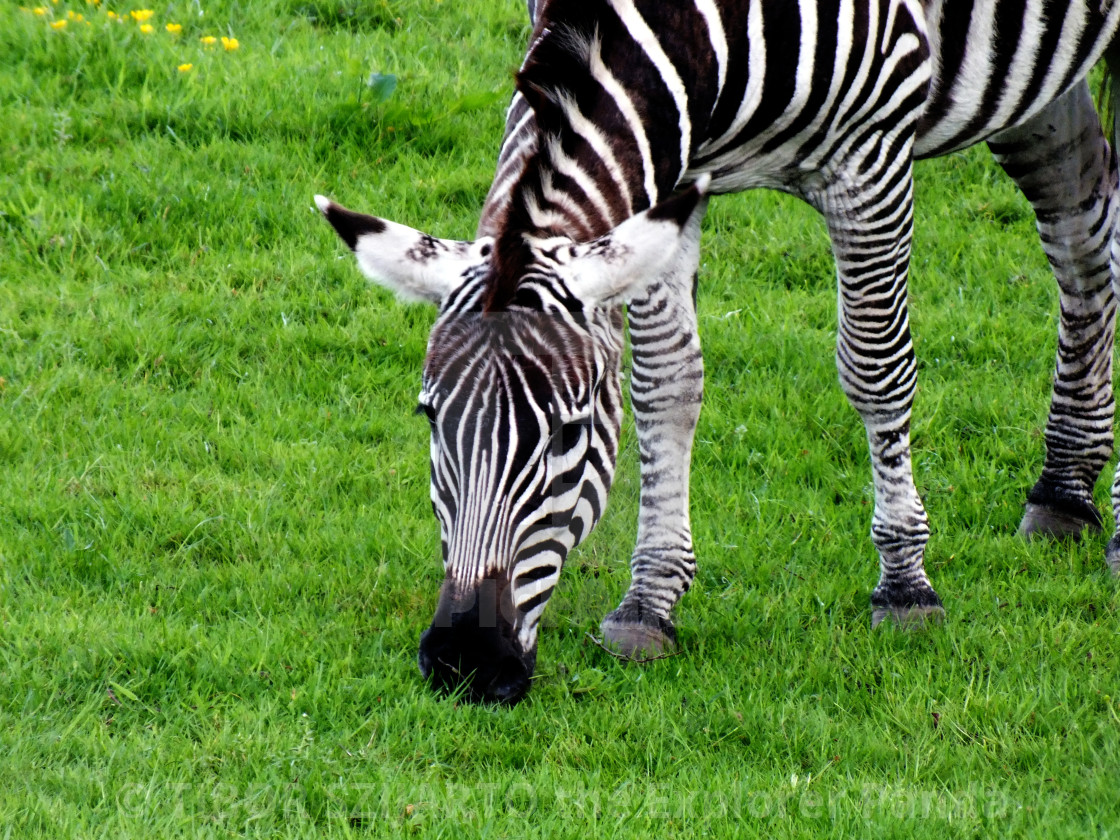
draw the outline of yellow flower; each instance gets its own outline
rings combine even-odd
[[[47,14],[47,8],[42,6],[38,6],[32,10],[35,15],[39,16],[43,16]]]
[[[207,46],[210,46],[216,43],[217,38],[213,36],[204,36],[200,38],[201,43]]]
[[[62,20],[53,21],[49,24],[53,29],[60,30],[67,26],[68,21],[64,19],[60,19]]]
[[[67,12],[67,19],[77,22],[80,22],[84,20],[84,16],[80,13],[76,13],[71,10]]]
[[[190,71],[193,67],[193,63],[185,63],[178,65],[177,69],[181,73],[186,73]]]
[[[179,34],[182,29],[182,25],[177,23],[168,23],[165,27],[166,31],[173,34]]]
[[[146,21],[154,14],[153,10],[147,9],[141,10],[133,10],[128,14],[137,22],[142,23]]]
[[[118,18],[118,14],[113,11],[109,10],[108,12],[107,10],[107,17],[111,20],[119,19]]]
[[[141,32],[145,34],[149,34],[154,31],[154,27],[150,24],[142,24],[139,28]]]
[[[233,51],[239,49],[239,41],[235,38],[228,38],[223,36],[221,40],[223,47],[226,51]]]

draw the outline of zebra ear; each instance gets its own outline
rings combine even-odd
[[[705,174],[686,190],[623,222],[607,234],[591,242],[575,246],[569,267],[573,274],[569,286],[587,307],[614,301],[625,301],[637,296],[681,257],[681,247],[685,241],[699,236],[699,224],[707,205],[704,196],[711,177]]]
[[[464,271],[485,261],[491,250],[491,239],[485,238],[472,243],[438,239],[403,225],[351,211],[320,195],[315,195],[315,203],[320,211],[354,253],[362,272],[371,280],[393,291],[403,299],[439,303],[457,286]]]

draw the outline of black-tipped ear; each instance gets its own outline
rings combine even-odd
[[[465,272],[487,262],[493,243],[491,238],[483,238],[474,243],[438,239],[403,225],[355,212],[317,195],[314,200],[318,208],[354,253],[359,266],[368,278],[394,291],[403,298],[438,303],[461,281]]]
[[[352,211],[341,206],[320,195],[316,195],[314,200],[320,211],[351,250],[355,250],[358,238],[364,234],[379,234],[385,232],[386,226],[383,220],[370,216]]]

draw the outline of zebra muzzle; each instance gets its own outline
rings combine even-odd
[[[512,705],[524,697],[528,690],[536,659],[536,649],[523,651],[518,642],[516,611],[509,597],[509,587],[498,580],[488,579],[466,589],[447,581],[442,588],[436,614],[430,627],[421,635],[418,660],[421,672],[439,693],[459,695],[470,701]]]

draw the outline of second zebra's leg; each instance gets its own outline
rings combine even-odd
[[[691,451],[703,393],[703,369],[695,306],[695,286],[699,252],[701,210],[694,215],[683,235],[688,239],[675,266],[651,284],[642,298],[629,301],[627,310],[632,354],[631,400],[639,444],[641,481],[637,542],[631,561],[631,584],[619,607],[607,615],[600,626],[606,642],[625,655],[635,658],[654,656],[674,649],[677,635],[669,613],[690,585],[696,572],[689,517],[689,487]]]
[[[1093,486],[1112,453],[1114,405],[1112,386],[1112,361],[1116,306],[1109,261],[1116,218],[1116,160],[1102,132],[1086,83],[1082,82],[1026,123],[997,135],[988,143],[999,164],[1013,178],[1034,209],[1041,241],[1058,283],[1060,306],[1057,358],[1050,411],[1045,430],[1046,453],[1041,475],[1029,493],[1020,531],[1024,536],[1077,536],[1085,529],[1101,531],[1102,519],[1093,500]]]
[[[916,363],[908,324],[907,283],[912,236],[913,187],[909,143],[898,143],[905,147],[867,154],[864,166],[853,164],[850,171],[861,174],[859,183],[835,184],[815,203],[825,214],[835,257],[839,282],[839,318],[837,364],[842,389],[864,422],[869,443],[875,495],[871,537],[880,557],[880,579],[871,596],[873,627],[888,618],[906,627],[940,620],[945,613],[924,569],[924,551],[930,534],[927,517],[913,480],[910,445],[911,408],[916,386]]]

